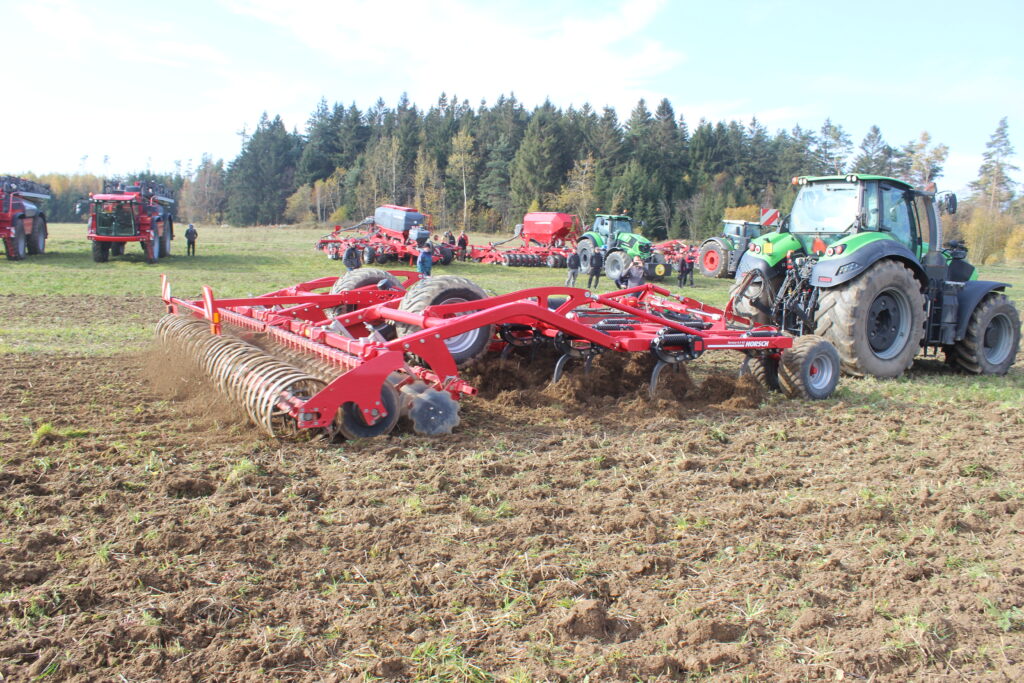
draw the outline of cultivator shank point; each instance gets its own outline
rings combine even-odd
[[[650,382],[652,396],[663,370],[695,359],[710,349],[738,350],[782,379],[777,386],[790,395],[821,399],[831,394],[838,376],[838,357],[827,341],[801,337],[799,353],[788,354],[794,338],[732,314],[731,304],[720,310],[649,284],[605,295],[568,287],[540,287],[492,297],[466,278],[447,276],[423,279],[411,271],[363,271],[336,278],[322,278],[256,297],[217,300],[208,287],[199,300],[175,299],[165,278],[162,295],[169,313],[157,326],[158,336],[170,347],[195,359],[228,399],[243,405],[251,420],[270,436],[284,436],[300,430],[319,430],[329,436],[370,437],[390,433],[402,415],[408,417],[417,433],[446,434],[459,424],[458,400],[477,391],[459,377],[459,368],[491,352],[505,356],[516,352],[535,360],[539,348],[553,349],[558,357],[552,373],[556,382],[573,363],[581,363],[587,373],[596,355],[609,352],[648,354],[655,360]]]

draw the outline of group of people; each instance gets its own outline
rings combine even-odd
[[[462,230],[457,239],[451,230],[446,230],[443,236],[443,242],[455,248],[456,257],[461,261],[465,261],[468,256],[469,239],[465,230]]]
[[[698,246],[682,244],[681,249],[682,253],[677,264],[678,284],[679,287],[685,287],[688,280],[690,286],[694,286],[693,274],[696,266],[699,252]]]

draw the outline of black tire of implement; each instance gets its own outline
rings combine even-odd
[[[777,358],[767,357],[758,357],[756,356],[749,359],[748,368],[750,374],[757,383],[765,390],[775,392],[781,392],[782,388],[780,384],[779,375],[779,369],[780,363]]]
[[[430,306],[442,304],[449,300],[456,299],[471,301],[487,298],[484,290],[467,278],[445,275],[419,281],[409,289],[399,305],[399,310],[418,313]],[[488,325],[463,334],[477,334],[463,350],[451,353],[457,366],[462,366],[475,360],[485,353],[494,335],[494,325]],[[418,326],[396,323],[396,331],[399,336],[410,334],[420,330]]]
[[[829,341],[816,335],[806,335],[795,339],[792,347],[783,352],[778,377],[780,388],[787,397],[820,400],[830,397],[837,386],[841,370],[841,361],[839,353]],[[827,382],[815,376],[811,369],[816,367],[821,372],[828,372]]]
[[[108,261],[110,249],[110,244],[106,242],[94,241],[92,243],[92,254],[94,262],[99,263],[103,263]]]
[[[28,241],[27,246],[29,255],[37,255],[45,253],[45,242],[47,235],[47,227],[45,219],[42,216],[38,215],[33,218],[33,229],[31,237]]]
[[[166,214],[164,221],[164,231],[161,240],[161,249],[160,258],[171,256],[171,240],[173,232],[173,220],[171,214]]]
[[[8,258],[17,261],[25,258],[27,251],[27,238],[24,231],[23,219],[19,218],[13,223],[13,235],[11,238],[11,243],[13,254],[8,253]]]
[[[1015,306],[1004,294],[993,292],[983,298],[971,315],[964,338],[953,347],[952,356],[956,364],[971,373],[989,375],[1005,375],[1014,362],[1020,346],[1020,318]],[[995,341],[991,335],[1000,335],[1007,346],[1005,356],[1000,359],[989,360],[985,353],[985,341]],[[992,328],[994,322],[997,328]]]
[[[339,277],[332,286],[330,293],[335,294],[377,284],[382,280],[386,280],[393,287],[400,287],[400,282],[396,277],[384,270],[373,268],[361,268],[357,270],[350,271]],[[324,311],[329,315],[336,316],[351,311],[351,306],[343,304]],[[393,328],[389,325],[391,330],[393,338]]]
[[[349,246],[343,251],[342,255],[342,259],[343,263],[347,263],[351,261],[350,254],[354,254],[358,255],[358,259],[360,266],[362,263],[362,256],[359,250],[354,246]]]
[[[893,260],[881,260],[856,279],[833,288],[820,290],[815,319],[815,335],[825,338],[833,344],[841,356],[843,372],[855,376],[898,377],[912,365],[914,358],[920,350],[924,332],[924,300],[918,281],[907,267]],[[899,352],[889,359],[879,358],[871,348],[868,338],[869,309],[880,295],[891,290],[902,293],[909,298],[910,319],[907,338]]]
[[[335,418],[335,425],[339,433],[349,440],[360,438],[371,438],[384,435],[391,432],[394,428],[400,416],[398,392],[390,382],[385,381],[381,388],[381,404],[387,411],[387,416],[370,425],[366,424],[358,407],[353,401],[343,404]]]
[[[440,265],[445,266],[449,265],[454,259],[455,254],[453,250],[449,247],[445,245],[439,246],[440,258]]]
[[[728,276],[727,271],[727,261],[728,259],[726,251],[718,241],[710,241],[701,246],[698,256],[698,266],[702,275],[711,278],[724,278]],[[718,268],[712,271],[705,268],[704,264],[705,254],[710,251],[718,252],[719,262]]]

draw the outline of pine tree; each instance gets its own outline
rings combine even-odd
[[[264,112],[253,135],[247,139],[239,156],[231,163],[227,172],[228,198],[227,212],[229,221],[237,225],[262,225],[276,223],[282,221],[287,199],[296,189],[295,176],[296,166],[303,147],[300,136],[287,132],[281,118],[277,115],[272,121]]]
[[[851,139],[841,126],[832,123],[830,118],[827,118],[824,123],[817,138],[817,143],[813,149],[813,157],[815,164],[813,172],[819,174],[825,174],[838,175],[844,173],[845,161],[852,149]]]
[[[565,137],[562,128],[561,113],[547,100],[534,111],[521,144],[512,163],[511,174],[511,189],[514,207],[525,210],[534,203],[539,205],[545,196],[558,190],[570,163],[564,144]]]
[[[976,198],[982,202],[990,212],[1006,209],[1015,196],[1014,188],[1015,184],[1009,176],[1010,172],[1019,170],[1017,166],[1011,164],[1009,160],[1015,152],[1009,138],[1007,117],[1004,116],[1000,121],[997,128],[988,141],[983,157],[983,162],[978,171],[978,178],[969,185]]]
[[[850,170],[854,173],[890,176],[895,172],[894,168],[896,151],[885,142],[878,126],[872,125],[859,146],[860,151],[854,159]]]
[[[923,131],[917,140],[912,141],[903,146],[896,160],[895,169],[901,179],[916,187],[924,188],[941,176],[944,163],[948,155],[948,147],[942,144],[931,147],[931,136],[927,131]]]

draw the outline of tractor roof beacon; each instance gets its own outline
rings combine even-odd
[[[944,352],[948,362],[975,374],[1005,374],[1014,362],[1020,343],[1019,312],[1003,292],[1010,284],[978,280],[976,269],[966,260],[967,249],[961,241],[942,244],[940,214],[956,212],[956,195],[916,189],[902,181],[882,176],[854,174],[844,176],[798,177],[793,182],[801,187],[791,212],[780,229],[752,240],[738,267],[732,293],[737,311],[763,322],[771,322],[793,334],[815,334],[830,340],[840,352],[844,373],[896,378],[910,367],[916,354]]]

